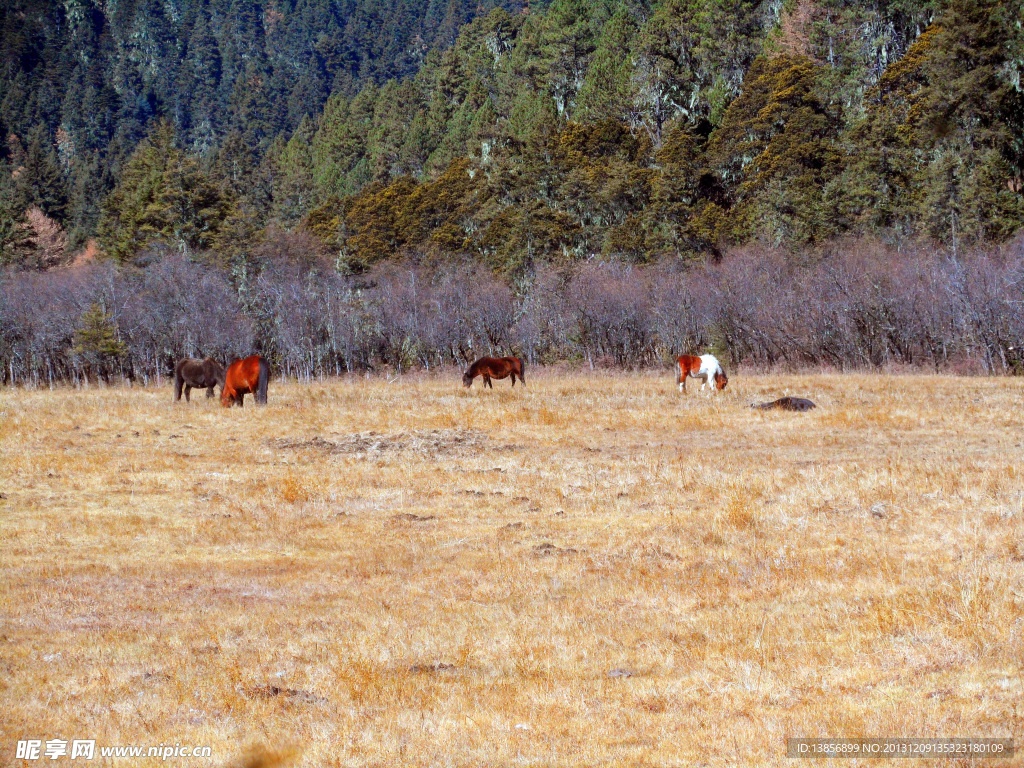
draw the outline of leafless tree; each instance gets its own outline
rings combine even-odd
[[[127,379],[160,380],[178,357],[208,355],[225,361],[255,352],[269,356],[283,374],[304,379],[384,367],[399,371],[455,364],[483,355],[516,354],[533,364],[567,359],[629,368],[666,363],[678,354],[713,351],[729,363],[766,368],[825,367],[838,370],[901,366],[997,373],[1024,373],[1024,238],[1001,249],[954,255],[923,248],[897,251],[876,242],[851,241],[814,254],[794,254],[758,247],[734,250],[717,263],[693,266],[669,261],[644,267],[591,260],[572,267],[541,265],[512,286],[477,264],[389,262],[362,276],[341,275],[318,254],[306,259],[271,253],[226,270],[214,258],[201,265],[175,252],[154,251],[142,259],[146,267],[120,270],[110,263],[87,263],[45,271],[0,271],[0,381],[11,384],[85,383],[88,365],[74,344],[87,312],[98,305],[117,339],[118,357],[107,368]],[[281,235],[274,243],[301,251],[301,241]]]

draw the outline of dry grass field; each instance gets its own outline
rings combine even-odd
[[[458,374],[300,384],[272,381],[268,407],[223,410],[215,400],[172,403],[171,387],[0,391],[0,664],[0,764],[261,765],[329,766],[442,765],[822,765],[785,758],[786,736],[1000,736],[1024,739],[1024,379],[862,375],[734,376],[724,396],[678,395],[672,374],[578,374],[532,369],[526,387],[462,390]],[[209,760],[15,761],[16,740],[95,738],[100,745],[211,745]],[[809,415],[754,411],[748,404],[784,394],[808,395],[821,406]]]

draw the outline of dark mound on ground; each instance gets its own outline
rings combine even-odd
[[[817,407],[815,403],[808,399],[795,397],[783,397],[771,402],[751,405],[751,407],[764,410],[769,410],[776,409],[799,412],[805,412]]]

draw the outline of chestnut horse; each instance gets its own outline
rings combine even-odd
[[[463,383],[466,388],[471,386],[475,377],[482,376],[484,384],[493,389],[492,378],[503,379],[511,375],[513,389],[517,378],[525,387],[525,380],[523,375],[524,365],[520,359],[515,357],[505,357],[501,358],[483,357],[471,364],[466,370],[463,377]]]
[[[269,375],[269,363],[262,356],[254,355],[243,359],[234,361],[227,369],[221,396],[221,404],[225,407],[230,407],[237,402],[240,407],[244,407],[244,394],[253,393],[257,404],[266,404]]]
[[[699,356],[684,355],[677,358],[678,369],[677,382],[681,393],[686,391],[685,382],[688,377],[701,378],[702,382],[701,392],[707,387],[709,377],[713,378],[713,385],[718,390],[724,390],[729,381],[719,361],[711,354]]]
[[[186,401],[190,403],[190,392],[192,388],[206,388],[206,398],[214,398],[216,385],[224,386],[224,369],[218,362],[211,358],[200,359],[185,358],[177,362],[174,369],[175,387],[175,402],[180,401],[183,389]]]

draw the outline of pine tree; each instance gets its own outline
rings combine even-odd
[[[380,91],[374,109],[373,126],[368,136],[369,147],[368,159],[375,179],[385,180],[408,173],[409,169],[402,163],[402,148],[412,121],[422,105],[420,96],[413,82],[389,81]]]
[[[209,249],[217,237],[220,226],[231,210],[230,203],[203,170],[196,158],[180,153],[165,169],[161,186],[147,213],[145,226],[150,227],[163,240],[171,243],[181,250],[194,252]]]
[[[38,123],[29,134],[27,148],[23,164],[18,175],[18,184],[25,207],[36,205],[48,216],[60,222],[65,222],[68,202],[64,174],[50,133],[44,125]]]
[[[902,59],[888,68],[869,95],[867,116],[849,135],[851,161],[836,195],[835,211],[852,226],[878,232],[897,226],[908,232],[918,231],[954,247],[979,240],[1004,240],[1024,224],[1024,198],[1015,182],[1024,172],[1024,90],[1019,86],[1024,50],[1018,26],[1024,6],[1019,0],[1012,2],[950,0],[934,23],[921,36]]]
[[[10,165],[5,161],[0,160],[0,265],[24,266],[31,256],[33,250],[29,228],[22,196],[13,177]]]
[[[174,127],[167,121],[161,121],[132,155],[126,165],[119,184],[104,201],[98,232],[100,243],[106,253],[119,261],[130,261],[149,242],[160,240],[185,251],[196,251],[209,248],[216,237],[218,228],[230,211],[230,201],[202,170],[195,158],[185,155],[175,144]]]
[[[68,203],[67,227],[69,236],[68,249],[73,252],[83,248],[94,233],[101,216],[101,202],[113,186],[110,172],[105,170],[98,151],[92,150],[87,152],[77,152],[70,174],[70,191]]]
[[[164,175],[168,167],[176,161],[179,153],[174,144],[174,129],[170,122],[164,121],[157,124],[146,139],[138,146],[126,163],[117,186],[103,201],[97,233],[100,244],[106,254],[120,262],[130,261],[140,249],[159,234],[161,227],[154,219],[152,207],[163,191]]]
[[[351,100],[338,96],[332,97],[327,103],[312,144],[312,154],[317,195],[322,200],[354,193],[369,180],[367,168],[368,136],[373,124],[373,112],[378,93],[376,87],[370,84]]]
[[[315,201],[315,187],[312,158],[312,144],[315,133],[315,124],[306,117],[287,143],[278,138],[268,154],[267,163],[273,170],[273,199],[271,216],[287,229],[293,228],[313,206]]]
[[[726,235],[734,243],[757,236],[772,242],[812,242],[820,237],[822,198],[826,181],[840,169],[839,155],[832,139],[837,130],[837,117],[829,111],[818,90],[815,64],[805,57],[781,55],[770,59],[762,57],[754,63],[745,81],[743,93],[730,105],[718,130],[710,136],[705,162],[731,193],[734,208],[729,212],[730,230]]]
[[[259,154],[255,147],[247,144],[241,132],[233,130],[225,137],[211,163],[209,170],[210,176],[219,183],[224,194],[233,199],[253,196],[258,199],[253,193],[259,171],[260,159]]]
[[[125,343],[119,340],[117,328],[112,318],[99,303],[93,303],[80,319],[78,328],[74,334],[74,353],[84,361],[87,372],[97,373],[104,381],[108,381],[112,365],[117,362],[126,351],[127,347]]]
[[[187,52],[179,76],[177,88],[186,98],[188,106],[187,113],[187,139],[196,153],[205,154],[213,150],[223,129],[223,117],[219,94],[223,71],[220,52],[216,37],[211,33],[209,15],[205,7],[200,6],[197,10],[187,45]]]
[[[635,70],[631,57],[630,44],[637,31],[633,16],[624,8],[620,8],[604,28],[578,94],[573,119],[586,122],[607,119],[622,121],[630,118],[632,97],[631,78]]]

